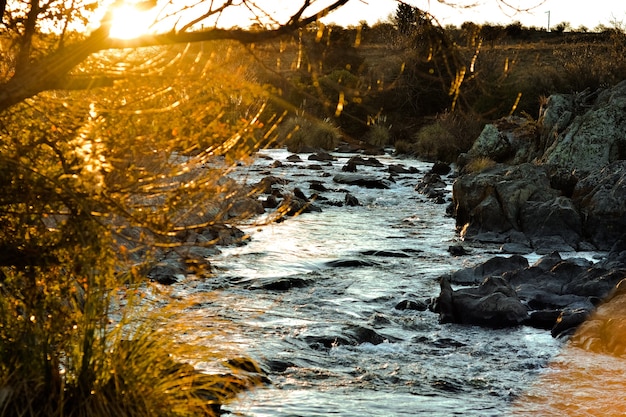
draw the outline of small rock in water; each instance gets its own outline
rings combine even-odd
[[[349,193],[346,193],[344,201],[346,206],[360,206],[360,202],[359,201],[356,197]]]
[[[470,252],[467,250],[461,245],[451,245],[453,246],[449,246],[448,251],[451,255],[456,256],[464,256],[469,254]]]
[[[397,310],[407,310],[426,311],[427,309],[427,305],[425,302],[421,301],[404,300],[400,302],[395,306],[396,311]]]

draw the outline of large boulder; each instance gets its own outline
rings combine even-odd
[[[440,321],[496,327],[515,325],[522,320],[524,324],[551,330],[554,336],[568,335],[591,314],[599,303],[609,295],[614,287],[626,277],[626,265],[621,260],[621,248],[617,248],[602,262],[594,263],[584,258],[562,259],[558,253],[552,253],[541,258],[531,266],[521,257],[514,256],[509,258],[495,257],[468,269],[463,269],[441,279],[441,292],[435,303],[435,310],[440,316]],[[482,283],[478,286],[453,290],[450,282],[466,285],[474,283],[481,279]],[[503,316],[499,317],[494,315],[496,311]],[[519,306],[524,306],[524,312]]]
[[[501,243],[509,242],[516,232],[522,232],[531,238],[550,236],[565,237],[564,242],[574,245],[578,242],[581,226],[575,208],[561,196],[561,191],[552,188],[547,168],[528,163],[514,166],[498,165],[480,172],[459,177],[453,185],[453,201],[457,227],[465,238],[480,240],[483,234],[493,232],[502,235]],[[532,219],[533,215],[539,208],[546,219],[559,218],[563,215],[569,216],[553,227],[540,219]],[[560,229],[561,226],[571,227],[572,231]]]
[[[573,199],[580,208],[581,213],[585,219],[583,230],[585,234],[594,245],[603,250],[609,250],[612,246],[626,231],[626,161],[617,161],[590,175],[578,182],[574,190]]]
[[[440,282],[441,292],[436,301],[435,311],[439,313],[440,322],[445,323],[451,322],[455,323],[476,325],[495,328],[515,326],[524,322],[528,316],[527,309],[518,298],[514,290],[506,281],[499,277],[489,277],[482,282],[480,286],[453,290],[447,277],[443,277]]]
[[[538,135],[537,124],[533,121],[527,118],[510,116],[496,121],[491,124],[487,124],[464,158],[468,159],[483,158],[488,158],[498,162],[517,164],[530,161],[537,156]]]
[[[562,167],[576,172],[581,176],[597,171],[612,162],[626,158],[626,84],[626,80],[619,84],[598,94],[596,99],[585,106],[579,105],[580,97],[574,97],[573,112],[580,112],[571,121],[563,131],[559,133],[565,120],[555,122],[548,117],[548,122],[553,124],[549,132],[556,135],[554,142],[550,145],[541,158],[542,162]],[[566,117],[567,110],[561,112],[561,117]],[[596,94],[589,96],[595,98]]]

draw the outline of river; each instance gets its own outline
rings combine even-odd
[[[546,331],[525,327],[497,330],[451,324],[439,324],[437,315],[429,310],[395,308],[405,300],[421,305],[439,294],[438,276],[494,257],[497,248],[474,247],[468,256],[454,257],[448,251],[449,246],[460,243],[452,218],[445,216],[445,204],[436,204],[413,189],[432,164],[412,159],[398,159],[388,155],[375,157],[386,167],[358,167],[358,173],[386,174],[388,165],[397,164],[418,169],[420,173],[398,175],[388,189],[372,189],[332,182],[351,155],[338,154],[332,163],[306,161],[307,154],[301,156],[304,162],[289,162],[286,150],[267,150],[252,165],[238,169],[235,174],[253,184],[269,173],[292,181],[286,188],[300,187],[308,195],[310,181],[322,182],[329,191],[320,194],[329,200],[316,203],[323,212],[302,214],[279,223],[265,223],[262,217],[242,228],[251,236],[247,245],[226,248],[211,261],[218,273],[212,279],[181,284],[180,291],[213,300],[195,310],[197,317],[224,317],[236,326],[227,338],[266,370],[272,383],[242,395],[237,402],[224,407],[235,416],[261,417],[314,416],[506,416],[512,404],[539,378],[563,345]],[[360,206],[340,207],[327,202],[343,201],[346,190],[359,199]],[[271,168],[279,160],[283,166]]]

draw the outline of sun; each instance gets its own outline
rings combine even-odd
[[[155,20],[155,16],[154,12],[137,7],[137,4],[129,3],[125,3],[115,6],[111,14],[111,24],[109,34],[110,38],[123,39],[133,39],[146,34],[150,33]]]

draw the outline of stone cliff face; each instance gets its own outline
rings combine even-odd
[[[585,250],[608,250],[626,229],[626,139],[626,81],[599,92],[549,96],[538,121],[515,117],[506,118],[487,125],[469,152],[458,159],[461,173],[453,188],[453,201],[457,224],[466,239],[501,243],[504,251],[513,253]],[[498,162],[496,166],[477,173],[463,173],[463,163],[476,158],[488,158]]]

